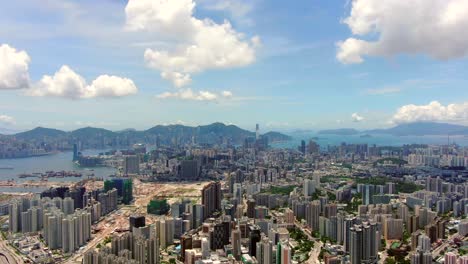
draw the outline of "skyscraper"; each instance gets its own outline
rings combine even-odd
[[[255,129],[256,133],[256,140],[259,140],[260,136],[259,129],[259,124],[256,124],[256,131]]]
[[[378,250],[380,242],[380,233],[377,229],[377,225],[374,223],[364,223],[360,225],[355,225],[350,228],[350,256],[352,264],[371,263],[378,263]]]
[[[140,161],[138,156],[134,155],[124,156],[123,171],[123,172],[125,175],[130,174],[139,174],[140,170],[139,169]]]
[[[317,201],[313,201],[306,206],[306,220],[309,227],[311,228],[312,232],[319,231],[319,218],[321,209],[320,208],[320,202],[316,200]]]
[[[211,182],[202,189],[202,204],[204,207],[204,219],[208,218],[209,217],[215,212],[221,210],[221,183],[219,182]]]
[[[237,227],[236,229],[232,231],[232,235],[231,242],[233,249],[233,256],[234,256],[236,260],[240,260],[241,254],[241,232],[239,228]]]
[[[309,197],[313,195],[315,193],[317,184],[315,180],[305,179],[304,180],[303,187],[304,195],[305,197]]]

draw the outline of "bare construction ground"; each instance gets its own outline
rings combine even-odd
[[[140,212],[146,213],[146,207],[151,199],[154,197],[167,199],[169,204],[171,204],[180,200],[186,198],[196,201],[201,201],[201,191],[205,185],[210,182],[184,183],[185,182],[169,183],[144,183],[138,180],[134,180],[134,191],[135,205],[138,209],[139,213],[141,208],[144,209]]]

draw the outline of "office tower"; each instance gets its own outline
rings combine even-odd
[[[226,226],[222,223],[216,223],[210,231],[210,248],[213,250],[222,249],[225,245],[229,244],[229,226]]]
[[[182,160],[180,164],[180,168],[179,175],[182,180],[196,180],[200,175],[200,167],[197,160]]]
[[[69,190],[68,191],[65,195],[72,198],[74,202],[74,207],[75,209],[79,208],[83,208],[83,197],[86,191],[85,187],[83,187],[79,186]],[[61,206],[60,208],[62,208]]]
[[[123,171],[123,172],[125,175],[130,174],[139,174],[140,170],[139,168],[140,164],[140,160],[138,156],[134,155],[124,156]]]
[[[211,182],[202,189],[202,204],[204,207],[204,214],[205,212],[204,219],[205,219],[211,216],[216,212],[221,210],[221,183],[219,182]]]
[[[311,228],[312,232],[313,232],[319,231],[319,226],[320,206],[320,202],[318,201],[313,201],[307,205],[306,208],[306,220],[309,227]]]
[[[364,223],[361,225],[355,225],[350,228],[350,256],[352,264],[369,263],[377,263],[378,259],[378,252],[380,241],[380,233],[377,229],[377,225],[374,223]]]
[[[129,217],[129,231],[132,232],[133,230],[133,228],[137,228],[144,227],[146,224],[145,217],[141,215],[133,215]]]
[[[256,258],[259,264],[272,264],[273,262],[273,253],[272,251],[273,247],[272,242],[267,238],[269,237],[263,237],[261,241],[257,243]]]
[[[254,199],[250,199],[248,200],[247,201],[247,217],[252,218],[256,217],[255,216],[255,212],[256,202]]]
[[[249,234],[249,255],[252,256],[256,256],[256,245],[259,241],[260,243],[261,235],[261,231],[259,227],[257,226],[249,226],[250,231]]]
[[[255,129],[256,133],[256,140],[259,140],[260,138],[259,128],[259,124],[256,124],[256,131]]]
[[[237,204],[242,204],[243,191],[242,184],[240,183],[234,183],[233,188],[233,197],[236,201]]]
[[[79,159],[78,146],[76,143],[74,144],[73,145],[73,161],[77,161]]]
[[[231,243],[232,245],[232,251],[233,255],[236,260],[240,260],[241,254],[241,232],[239,228],[236,228],[236,229],[232,231]]]
[[[310,140],[307,149],[308,147],[307,152],[310,154],[319,154],[320,152],[320,147],[315,141],[311,140]]]
[[[311,196],[315,193],[317,184],[315,180],[305,179],[303,185],[304,196],[306,197],[310,197]]]
[[[305,140],[301,140],[301,145],[299,146],[299,150],[304,156],[306,152],[306,144]]]
[[[193,246],[192,245],[193,240],[191,235],[183,235],[181,238],[181,249],[180,260],[183,261],[185,260],[185,251],[188,250],[192,249]]]

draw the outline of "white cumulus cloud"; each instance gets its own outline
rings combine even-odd
[[[363,62],[365,56],[382,56],[386,57],[401,54],[424,54],[439,60],[446,60],[468,56],[468,35],[465,30],[468,26],[468,1],[462,0],[353,0],[350,15],[343,21],[351,30],[354,36],[360,36],[364,38],[352,37],[337,43],[338,51],[336,56],[339,61],[345,64],[358,63]],[[366,39],[373,38],[378,37],[375,41]]]
[[[5,89],[20,89],[28,87],[30,81],[28,67],[29,69],[30,58],[28,54],[24,51],[18,51],[14,48],[6,44],[2,44],[0,47],[0,90]]]
[[[228,91],[224,91],[218,94],[218,93],[211,92],[207,91],[193,91],[193,90],[189,88],[187,89],[182,89],[176,92],[165,92],[156,96],[156,98],[161,99],[169,99],[171,98],[183,100],[200,101],[215,101],[222,98],[228,99],[232,97],[233,96],[232,92]]]
[[[15,123],[15,119],[13,117],[6,115],[0,115],[0,123],[10,125]]]
[[[191,76],[189,74],[185,74],[177,72],[163,72],[162,71],[161,76],[163,79],[171,81],[174,85],[174,86],[178,88],[188,85],[192,82]]]
[[[461,103],[457,104],[453,104],[443,105],[437,101],[433,101],[426,105],[416,105],[412,104],[403,106],[399,108],[392,118],[391,122],[396,124],[418,122],[463,122],[468,122],[468,102]]]
[[[355,122],[360,122],[364,120],[364,117],[360,115],[357,113],[353,113],[351,116],[352,121]]]
[[[98,97],[120,97],[135,94],[138,90],[132,80],[115,76],[103,75],[99,76],[89,85],[87,84],[85,79],[74,71],[69,66],[64,65],[52,76],[44,75],[42,79],[27,90],[27,94],[31,96],[51,96],[68,98],[73,99],[91,98]]]
[[[161,38],[175,43],[173,50],[147,48],[143,56],[148,67],[158,70],[163,73],[162,77],[173,82],[175,86],[180,87],[188,84],[192,74],[211,69],[219,69],[246,66],[254,62],[256,58],[256,49],[260,44],[260,40],[257,35],[248,40],[243,33],[237,32],[227,20],[219,24],[208,18],[200,19],[194,17],[195,2],[191,0],[130,0],[125,8],[126,16],[126,28],[131,31],[144,31],[152,33]]]

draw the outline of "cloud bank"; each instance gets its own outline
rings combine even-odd
[[[79,75],[66,65],[62,66],[53,76],[45,75],[36,83],[31,82],[29,76],[29,64],[31,60],[28,54],[24,51],[18,51],[14,48],[6,44],[0,45],[0,90],[15,89],[26,89],[25,95],[34,96],[50,96],[67,98],[72,99],[82,99],[100,97],[121,97],[136,94],[138,90],[133,81],[129,79],[116,76],[102,75],[98,76],[92,83],[88,85],[83,77]]]
[[[468,102],[461,103],[457,104],[449,104],[445,106],[437,101],[433,101],[426,105],[416,105],[412,104],[403,106],[399,108],[392,118],[391,122],[396,124],[418,122],[468,122]]]
[[[365,56],[380,56],[387,57],[402,54],[423,54],[439,60],[444,60],[460,58],[468,55],[468,35],[465,30],[468,26],[468,0],[382,0],[353,0],[350,15],[343,21],[350,29],[355,37],[351,37],[343,41],[337,43],[338,52],[336,56],[338,60],[344,64],[362,63]]]
[[[88,85],[83,77],[79,75],[68,66],[64,65],[52,76],[44,75],[40,81],[27,91],[27,94],[33,96],[47,96],[62,97],[72,99],[78,99],[100,97],[121,97],[136,94],[138,90],[132,80],[115,76],[103,75],[98,77]]]

